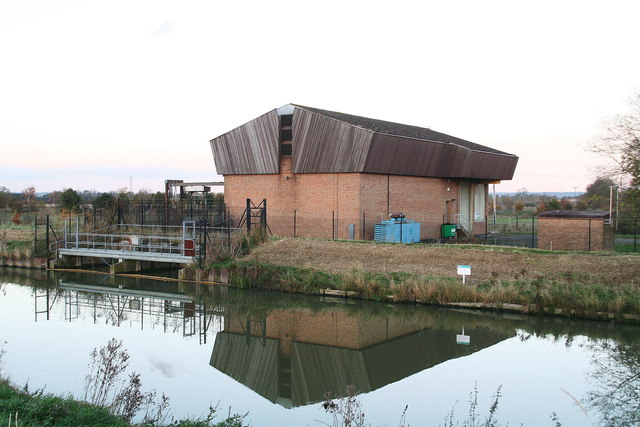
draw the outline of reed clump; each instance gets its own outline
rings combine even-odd
[[[219,263],[236,259],[245,255],[265,242],[269,240],[266,230],[260,229],[255,229],[248,233],[242,230],[241,232],[235,231],[227,236],[222,234],[209,236],[207,241],[206,262],[211,263]]]

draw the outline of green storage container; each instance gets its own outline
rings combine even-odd
[[[451,238],[456,236],[456,231],[457,225],[455,224],[442,224],[442,237],[445,238]]]

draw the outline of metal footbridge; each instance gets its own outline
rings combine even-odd
[[[80,232],[78,218],[65,218],[64,239],[57,243],[59,256],[91,257],[185,264],[196,262],[200,247],[196,244],[197,232],[196,221],[188,220],[184,221],[181,226],[143,225],[120,224],[89,232]]]

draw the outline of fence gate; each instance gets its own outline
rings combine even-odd
[[[252,227],[259,226],[260,229],[267,229],[271,234],[271,231],[267,223],[267,200],[263,198],[262,202],[257,205],[254,204],[251,199],[246,199],[246,208],[239,222],[238,228],[242,228],[246,225],[247,231],[250,232]]]
[[[65,218],[64,223],[64,249],[77,249],[79,246],[79,217],[74,217],[72,218]]]
[[[34,248],[33,255],[36,257],[48,257],[51,243],[57,241],[58,237],[53,229],[49,215],[39,218],[36,214],[34,217]],[[51,238],[51,237],[53,237],[53,242]]]

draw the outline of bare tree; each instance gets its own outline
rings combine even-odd
[[[24,202],[24,205],[27,210],[32,210],[36,197],[36,190],[34,186],[31,186],[24,189],[23,190],[22,194]]]
[[[606,160],[605,164],[598,167],[599,176],[608,177],[625,185],[640,186],[640,92],[629,99],[629,112],[616,115],[605,120],[602,132],[588,145],[587,150],[596,154]]]

